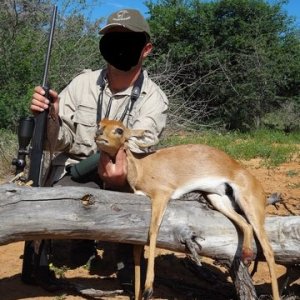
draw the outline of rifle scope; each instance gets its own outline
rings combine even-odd
[[[19,144],[18,157],[13,159],[12,161],[12,165],[16,166],[16,174],[23,172],[26,165],[26,157],[29,153],[28,146],[31,140],[33,134],[34,126],[34,118],[32,117],[24,117],[20,119],[18,129],[18,142]]]

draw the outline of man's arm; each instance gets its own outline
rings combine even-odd
[[[45,97],[45,90],[40,86],[34,87],[34,93],[32,97],[30,108],[32,114],[35,116],[49,108],[51,113],[52,117],[55,119],[59,119],[60,126],[56,129],[59,131],[55,134],[56,138],[58,136],[55,147],[55,150],[63,151],[63,150],[67,149],[72,142],[73,138],[71,127],[70,129],[71,123],[71,117],[70,122],[66,122],[65,118],[60,118],[59,113],[63,110],[61,109],[62,105],[58,93],[54,90],[49,90],[49,96],[51,97],[52,103]],[[70,99],[68,102],[68,107],[72,107]],[[51,104],[51,110],[50,108]]]
[[[155,145],[159,140],[160,136],[164,129],[166,125],[167,116],[168,108],[168,100],[166,96],[161,89],[154,85],[154,89],[145,95],[140,107],[136,107],[138,112],[129,123],[129,127],[133,129],[140,129],[145,130],[149,132],[147,143]],[[133,139],[129,143],[129,147],[132,152],[138,153],[142,153],[147,152],[147,148],[142,148],[137,144],[136,144]],[[137,106],[139,105],[137,102]]]

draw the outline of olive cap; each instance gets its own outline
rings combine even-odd
[[[107,20],[107,24],[99,31],[100,34],[104,34],[108,32],[111,28],[116,27],[122,27],[134,32],[144,32],[148,34],[150,37],[150,28],[148,23],[138,10],[132,9],[122,9],[110,15]]]

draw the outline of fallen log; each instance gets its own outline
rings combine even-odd
[[[64,187],[40,188],[24,187],[12,184],[0,185],[0,245],[23,240],[76,238],[139,244],[146,244],[151,208],[150,202],[147,197],[124,193],[114,192],[82,187]],[[181,199],[171,201],[165,214],[160,230],[157,243],[158,247],[179,252],[188,252],[193,251],[199,255],[213,258],[221,262],[230,263],[239,256],[242,238],[231,221],[218,212],[209,208],[196,197],[186,197]],[[266,229],[278,263],[285,264],[300,264],[300,216],[279,217],[271,216],[266,218]],[[260,247],[253,244],[259,258],[263,258]]]

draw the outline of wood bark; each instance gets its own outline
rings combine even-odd
[[[141,244],[147,244],[147,235],[150,219],[151,204],[148,197],[125,193],[107,191],[83,187],[66,187],[36,188],[20,186],[13,184],[0,185],[0,245],[23,240],[75,238]],[[192,252],[201,256],[211,257],[221,262],[232,263],[234,258],[239,257],[242,238],[234,224],[220,213],[211,209],[205,204],[199,201],[200,197],[196,194],[192,196],[170,201],[159,233],[157,247],[179,252]],[[300,216],[294,216],[282,217],[278,216],[271,216],[266,218],[265,226],[278,263],[285,264],[300,264]],[[258,258],[263,258],[260,247],[254,242],[254,248],[257,253]]]

